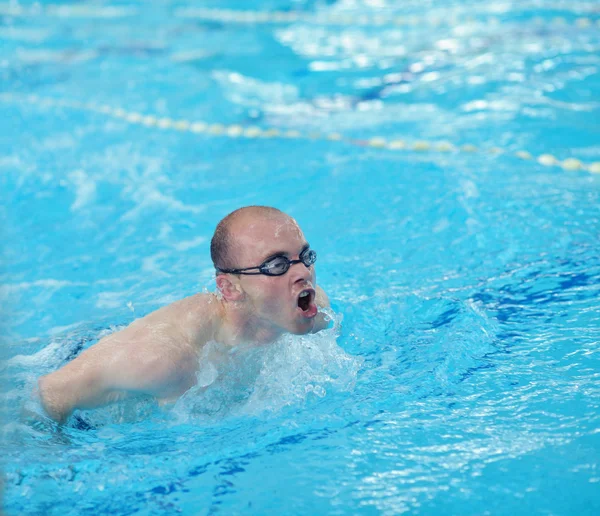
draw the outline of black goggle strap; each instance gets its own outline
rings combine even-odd
[[[230,269],[216,268],[216,269],[219,273],[236,274],[253,275],[257,275],[264,274],[261,272],[259,267],[249,267],[251,268],[237,269]],[[258,271],[256,272],[247,272],[254,269],[258,269]]]

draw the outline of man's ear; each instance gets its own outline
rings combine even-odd
[[[238,301],[242,299],[243,295],[243,291],[237,280],[224,274],[221,274],[216,277],[216,284],[224,299],[228,301]]]

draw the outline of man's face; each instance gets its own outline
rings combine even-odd
[[[239,281],[244,293],[243,300],[257,323],[278,333],[288,332],[296,334],[305,334],[312,330],[317,309],[315,302],[316,275],[313,266],[307,267],[302,263],[292,264],[286,273],[280,276],[252,275],[241,275]],[[252,267],[257,266],[273,256],[284,256],[291,260],[299,260],[299,255],[307,246],[307,242],[296,222],[287,216],[278,214],[266,216],[247,216],[236,224],[232,232],[236,243],[234,255],[236,268]]]

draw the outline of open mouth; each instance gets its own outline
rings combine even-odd
[[[306,289],[301,292],[298,297],[297,303],[299,308],[304,312],[311,310],[313,304],[314,306],[315,292],[311,289]]]

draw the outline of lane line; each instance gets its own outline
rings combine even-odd
[[[412,151],[422,153],[471,153],[486,152],[490,154],[509,154],[516,158],[527,161],[535,160],[538,164],[548,167],[559,167],[566,171],[585,171],[600,175],[600,162],[586,163],[574,157],[569,157],[561,161],[553,155],[546,153],[536,156],[525,150],[511,152],[500,147],[478,147],[472,144],[457,145],[447,141],[416,140],[411,142],[400,139],[391,139],[380,136],[374,136],[368,139],[358,139],[345,136],[337,132],[327,133],[312,132],[305,133],[295,130],[284,130],[273,127],[244,126],[237,124],[229,125],[182,119],[173,119],[169,117],[158,117],[154,115],[127,111],[123,108],[72,99],[56,99],[29,94],[0,93],[0,101],[5,103],[38,105],[45,108],[53,107],[73,109],[99,114],[122,120],[133,125],[142,125],[148,127],[155,127],[162,130],[171,130],[222,137],[256,139],[305,139],[338,142],[366,147],[396,151]]]

